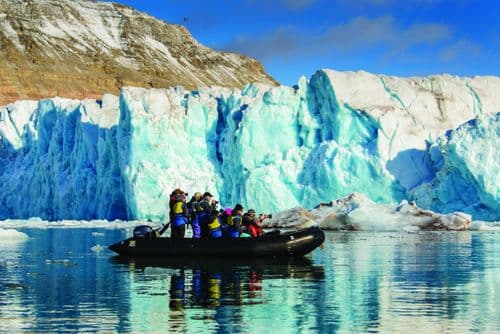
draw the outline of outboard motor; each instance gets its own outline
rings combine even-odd
[[[155,236],[155,232],[153,230],[151,226],[147,225],[141,225],[136,227],[135,227],[133,231],[133,237],[137,239],[152,238]]]

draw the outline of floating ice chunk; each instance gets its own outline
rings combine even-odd
[[[473,221],[472,225],[471,226],[471,230],[480,231],[490,231],[495,232],[500,231],[500,221],[489,222],[481,221]]]
[[[25,241],[29,239],[28,235],[22,232],[17,231],[13,229],[6,229],[0,228],[0,239],[2,243],[11,242],[20,242]]]
[[[306,209],[298,207],[288,210],[287,210],[274,214],[272,218],[264,220],[264,226],[271,228],[272,227],[283,227],[285,228],[290,227],[299,228],[303,228],[311,226],[315,224],[314,219],[315,221],[316,216]]]
[[[46,259],[45,262],[45,264],[61,264],[65,266],[71,266],[75,265],[70,261],[72,260],[66,259],[58,259],[54,260]]]
[[[106,248],[98,244],[91,247],[92,252],[98,253],[105,249]]]
[[[418,230],[466,230],[470,228],[472,220],[470,215],[458,212],[446,215],[439,214],[418,208],[414,203],[403,201],[398,206],[379,204],[375,203],[362,194],[354,193],[347,197],[321,204],[311,211],[301,208],[297,208],[274,214],[272,219],[263,221],[266,227],[293,227],[300,228],[312,225],[316,225],[324,229],[341,230],[386,231],[399,231],[414,232]]]
[[[28,220],[8,220],[0,221],[1,226],[8,228],[18,228],[22,227],[27,228],[46,229],[53,228],[93,228],[116,229],[130,229],[138,225],[144,225],[146,221],[122,221],[116,220],[114,221],[98,220],[87,221],[79,220],[48,221],[40,219],[32,219]]]

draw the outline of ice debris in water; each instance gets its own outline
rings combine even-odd
[[[130,229],[138,225],[142,225],[146,223],[145,221],[122,221],[116,220],[112,221],[102,220],[91,220],[93,221],[74,220],[48,221],[37,218],[35,219],[24,220],[18,219],[11,219],[0,221],[1,226],[11,228],[17,228],[21,227],[41,229],[64,228],[94,228],[115,229]],[[97,235],[101,232],[97,232]]]
[[[276,227],[285,227],[302,228],[314,225],[321,227],[322,229],[339,230],[378,231],[403,231],[412,232],[418,230],[466,230],[470,228],[472,221],[471,216],[463,213],[439,214],[419,208],[413,203],[409,203],[405,200],[398,205],[377,204],[360,193],[354,193],[349,196],[326,203],[322,203],[312,210],[301,208],[296,208],[273,214],[272,218],[264,221],[264,226],[269,228]]]
[[[72,260],[66,259],[58,259],[54,260],[46,259],[45,262],[47,264],[61,264],[67,267],[69,266],[73,266],[74,264],[70,261]]]
[[[473,221],[471,228],[471,230],[482,231],[487,231],[496,232],[500,231],[500,221]]]
[[[274,212],[298,206],[312,208],[318,203],[360,192],[377,203],[398,203],[403,199],[416,199],[419,206],[444,213],[462,211],[473,215],[475,219],[498,220],[500,215],[498,168],[498,115],[488,116],[500,110],[500,79],[495,77],[458,78],[445,75],[425,78],[399,78],[375,75],[364,72],[340,72],[320,69],[308,80],[302,77],[296,87],[272,87],[260,84],[249,85],[241,90],[216,87],[187,91],[181,88],[159,89],[123,88],[119,97],[104,95],[102,103],[92,100],[47,99],[39,101],[20,101],[0,108],[0,219],[40,217],[46,220],[75,219],[131,220],[136,219],[168,219],[167,195],[177,186],[189,191],[211,191],[224,206],[231,206],[238,202],[263,212]],[[446,132],[475,117],[483,117],[485,121],[472,122],[445,140],[435,141]],[[363,215],[359,210],[350,216]],[[423,222],[432,218],[419,217]]]
[[[11,242],[15,242],[24,241],[28,239],[29,239],[28,235],[22,232],[17,231],[13,229],[6,229],[0,228],[0,239],[2,243]]]
[[[102,251],[105,247],[102,246],[98,244],[93,246],[92,245],[91,250],[92,252],[96,252],[97,253]]]

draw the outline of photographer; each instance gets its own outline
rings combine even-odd
[[[208,192],[205,192],[202,197],[202,200],[198,202],[198,206],[197,211],[199,223],[201,230],[201,238],[208,238],[208,230],[207,226],[210,214],[215,210],[218,204],[218,201],[214,199],[212,194]]]
[[[256,218],[256,214],[255,210],[251,209],[247,212],[249,219],[246,221],[248,222],[247,229],[248,233],[253,237],[263,236],[263,230],[261,226],[262,221],[261,217],[264,215],[262,214],[259,215],[259,219]]]

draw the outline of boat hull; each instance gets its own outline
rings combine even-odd
[[[132,256],[205,256],[211,257],[216,256],[232,257],[247,256],[255,257],[302,256],[309,253],[322,244],[325,238],[323,231],[315,226],[307,229],[284,233],[276,234],[269,234],[256,238],[218,239],[193,239],[187,238],[179,240],[173,240],[169,238],[130,238],[119,242],[109,246],[111,250],[121,255]]]

